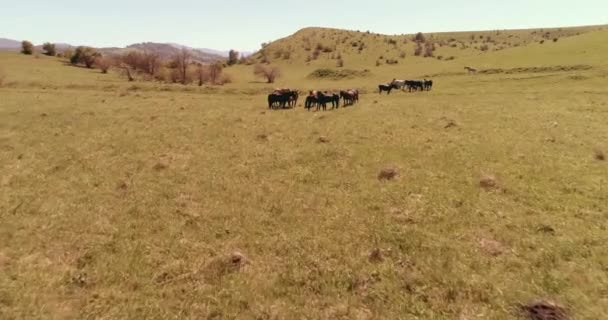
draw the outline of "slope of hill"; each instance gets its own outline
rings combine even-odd
[[[381,65],[396,65],[406,62],[413,57],[425,57],[429,59],[444,60],[451,60],[486,54],[497,51],[544,42],[550,42],[604,28],[601,26],[584,27],[539,29],[521,30],[501,30],[474,32],[463,32],[433,33],[423,34],[416,39],[416,35],[383,35],[366,32],[321,28],[305,28],[288,37],[270,43],[254,55],[255,61],[268,61],[277,63],[302,64],[321,66],[336,66],[340,59],[345,66],[354,65],[361,67],[371,67]]]

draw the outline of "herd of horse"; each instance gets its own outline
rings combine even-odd
[[[339,108],[341,99],[343,102],[343,106],[352,105],[356,104],[359,100],[359,91],[354,89],[340,91],[339,93],[324,91],[310,91],[305,100],[305,108],[310,111],[314,106],[318,112],[320,109],[327,110],[327,106],[331,104],[332,109]],[[380,95],[384,92],[390,94],[393,89],[400,89],[404,91],[428,91],[432,90],[433,84],[433,80],[400,80],[394,79],[386,84],[382,84],[378,86]],[[287,108],[292,108],[296,106],[300,95],[300,91],[284,88],[280,89],[275,89],[272,93],[268,95],[268,109]]]
[[[305,100],[305,108],[309,110],[315,106],[317,111],[321,109],[326,110],[328,105],[331,105],[332,109],[339,108],[340,106],[340,101],[342,100],[344,106],[356,104],[359,100],[359,91],[354,89],[347,90],[344,90],[337,93],[325,91],[310,91]],[[296,106],[300,95],[299,90],[285,89],[277,89],[272,93],[268,95],[268,107],[272,109],[281,108],[291,108]]]
[[[380,95],[381,94],[386,91],[389,95],[393,89],[400,89],[404,91],[407,90],[410,92],[415,91],[428,91],[432,90],[433,85],[433,81],[424,79],[425,80],[401,80],[393,79],[392,81],[386,84],[382,84],[378,86]]]

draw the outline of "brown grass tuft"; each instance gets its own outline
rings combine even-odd
[[[532,320],[566,320],[570,319],[567,310],[563,307],[556,304],[552,302],[544,301],[537,301],[539,302],[534,302],[527,305],[522,305],[521,308],[524,313],[526,317]]]
[[[153,169],[157,171],[161,171],[167,169],[169,165],[163,162],[157,162],[153,167]]]
[[[381,170],[378,176],[378,179],[381,180],[389,181],[398,178],[399,174],[397,170],[394,168],[386,168]]]
[[[607,158],[606,157],[603,151],[598,149],[598,150],[595,151],[595,156],[594,156],[596,160],[603,161]]]
[[[373,263],[379,263],[385,260],[381,249],[379,248],[374,248],[371,252],[369,257],[369,261]]]
[[[329,139],[323,136],[322,136],[318,138],[318,142],[321,143],[329,143],[330,141]]]

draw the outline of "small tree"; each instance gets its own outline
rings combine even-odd
[[[264,66],[264,65],[259,64],[254,67],[254,75],[266,78],[267,82],[270,83],[274,83],[275,79],[279,77],[280,77],[280,69],[277,67]]]
[[[47,43],[44,43],[42,48],[44,52],[45,55],[50,56],[55,56],[56,54],[56,48],[55,44],[49,42],[45,42]]]
[[[29,41],[26,40],[22,41],[22,48],[21,53],[25,54],[26,55],[32,55],[34,51],[34,45]]]
[[[233,65],[237,63],[239,58],[239,54],[238,52],[234,50],[230,50],[229,53],[229,55],[227,63],[229,66]]]

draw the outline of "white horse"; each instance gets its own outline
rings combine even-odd
[[[405,90],[406,84],[406,80],[401,80],[393,79],[391,83],[395,88]]]
[[[467,66],[463,68],[468,71],[470,73],[476,73],[477,71],[477,69],[470,67]]]

